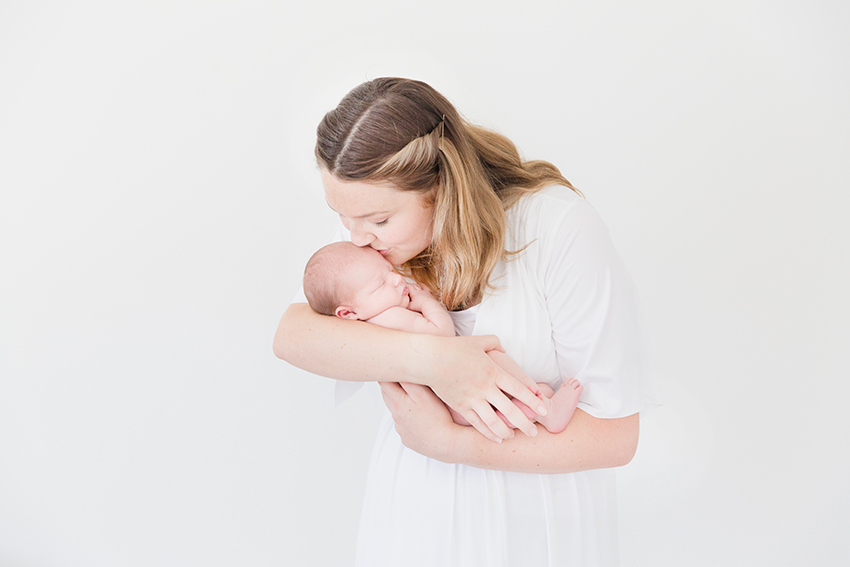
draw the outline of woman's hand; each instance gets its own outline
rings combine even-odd
[[[513,437],[514,433],[495,412],[499,410],[509,422],[529,436],[537,435],[537,428],[510,399],[516,398],[541,415],[545,415],[546,409],[537,395],[540,390],[532,390],[498,366],[486,353],[492,350],[501,350],[498,338],[492,335],[464,337],[445,337],[423,336],[422,367],[423,384],[427,384],[440,399],[466,419],[472,426],[486,437],[496,442]]]
[[[446,407],[429,388],[413,384],[381,383],[383,398],[393,417],[396,429],[405,446],[425,456],[449,463],[460,463],[486,469],[530,473],[563,473],[622,466],[628,463],[635,454],[639,431],[639,414],[613,419],[594,418],[581,410],[576,411],[565,431],[552,435],[545,430],[537,438],[519,437],[500,445],[488,442],[470,428],[457,425],[452,420]]]
[[[461,427],[454,423],[445,405],[428,387],[415,384],[383,382],[380,386],[385,404],[392,414],[396,429],[405,446],[425,456],[445,462],[449,462],[455,429]]]
[[[484,436],[494,441],[513,437],[514,433],[496,414],[494,407],[502,412],[512,424],[528,435],[536,435],[537,429],[509,398],[514,397],[542,415],[541,402],[533,391],[499,367],[486,353],[501,348],[496,336],[448,337],[395,331],[374,325],[316,314],[306,303],[290,305],[281,319],[275,338],[274,349],[277,356],[309,372],[336,379],[385,382],[402,380],[429,386],[441,400],[458,412]]]

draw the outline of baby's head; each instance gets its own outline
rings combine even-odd
[[[407,308],[410,302],[409,290],[404,279],[380,253],[369,247],[358,247],[350,242],[338,242],[323,247],[310,258],[305,269],[303,287],[310,306],[318,313],[352,319],[367,320],[392,307],[399,306]]]

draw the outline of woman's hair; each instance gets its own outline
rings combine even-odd
[[[449,101],[426,83],[403,78],[379,78],[359,85],[346,95],[335,109],[327,113],[317,128],[316,154],[319,165],[341,181],[388,182],[400,189],[421,193],[434,208],[433,238],[430,247],[400,267],[404,272],[439,295],[443,303],[451,310],[462,309],[477,303],[489,285],[489,277],[499,260],[506,260],[512,252],[505,250],[506,212],[522,195],[552,184],[564,185],[578,192],[551,163],[544,161],[523,161],[513,143],[503,135],[466,122]]]
[[[349,242],[336,242],[320,248],[309,260],[305,268],[303,279],[303,290],[310,306],[318,313],[325,315],[335,315],[336,308],[351,300],[347,295],[351,290],[345,277],[349,269],[359,260],[358,253],[362,254],[363,250]]]

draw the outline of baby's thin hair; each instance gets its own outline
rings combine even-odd
[[[351,242],[344,241],[330,244],[321,248],[311,256],[305,268],[303,280],[303,288],[309,304],[315,312],[326,315],[335,315],[336,308],[351,299],[345,296],[346,283],[342,276],[356,260],[356,252],[361,250]]]

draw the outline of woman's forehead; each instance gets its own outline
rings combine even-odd
[[[401,191],[386,183],[342,182],[326,172],[322,172],[322,179],[326,200],[331,209],[338,213],[350,218],[365,218],[395,211],[411,202],[417,202],[419,196],[413,192]]]

